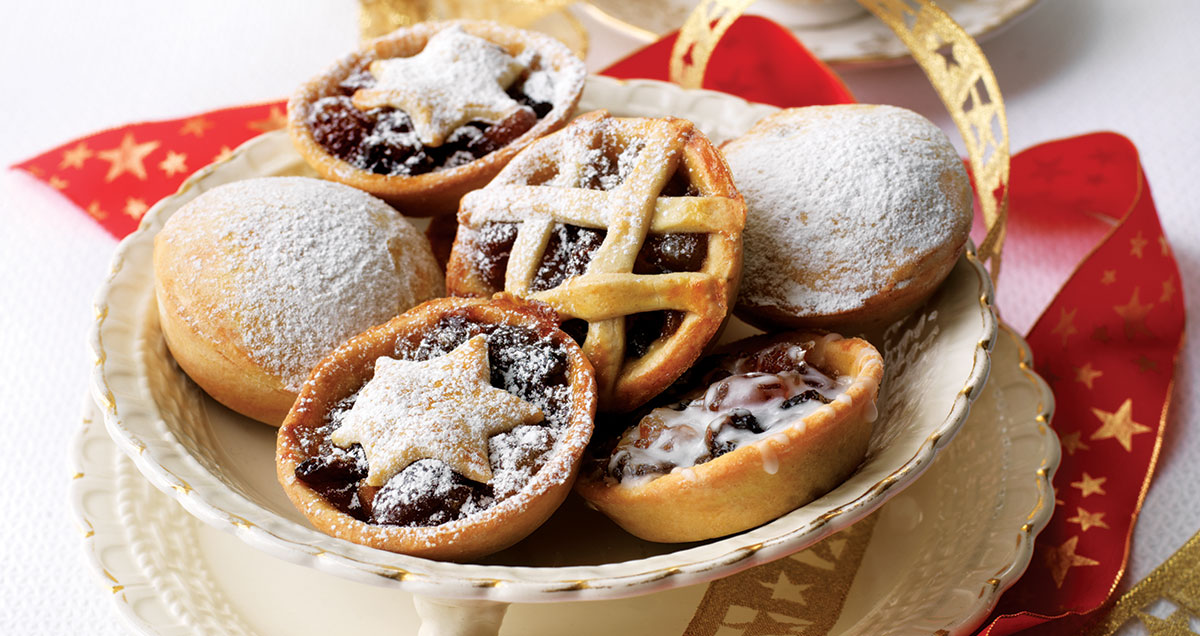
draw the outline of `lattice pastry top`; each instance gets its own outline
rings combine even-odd
[[[447,287],[452,294],[482,296],[504,291],[550,304],[564,321],[563,329],[579,340],[596,371],[602,410],[632,410],[663,390],[697,358],[728,316],[741,270],[741,237],[746,211],[722,156],[690,122],[678,119],[623,119],[598,111],[579,117],[563,131],[542,139],[518,155],[486,188],[467,194],[459,209],[459,229],[448,266]]]

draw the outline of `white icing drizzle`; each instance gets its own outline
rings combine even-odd
[[[878,419],[879,411],[876,402],[872,400],[873,401],[869,401],[865,413],[865,418],[868,423],[874,423]]]
[[[782,431],[789,426],[804,426],[802,419],[821,409],[831,409],[820,399],[807,399],[786,407],[785,402],[810,390],[816,391],[824,400],[850,400],[845,392],[852,382],[850,376],[832,378],[804,362],[805,348],[794,344],[786,352],[793,369],[775,373],[765,373],[752,370],[751,357],[741,358],[726,368],[735,374],[710,384],[699,397],[689,400],[683,408],[661,407],[653,410],[623,436],[609,459],[608,468],[609,475],[621,475],[620,480],[627,485],[637,485],[663,474],[684,470],[713,458],[711,448],[721,448],[728,452],[770,437],[779,444],[787,441]],[[767,444],[758,444],[765,470],[772,474],[778,470],[778,459]],[[739,428],[734,421],[753,423]],[[635,466],[640,468],[641,475],[634,475]]]

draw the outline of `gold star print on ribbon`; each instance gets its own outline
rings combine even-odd
[[[159,168],[165,173],[167,177],[170,177],[187,172],[187,164],[186,166],[187,155],[173,151],[168,151],[167,157],[163,161],[159,163]]]
[[[1093,414],[1101,421],[1102,425],[1089,439],[1093,440],[1116,439],[1127,452],[1132,452],[1132,437],[1140,433],[1151,432],[1151,428],[1136,422],[1132,418],[1132,398],[1125,400],[1117,410],[1111,413],[1094,408],[1092,410]]]
[[[488,454],[488,439],[493,435],[508,431],[521,424],[533,424],[544,419],[539,408],[508,392],[491,386],[486,338],[478,334],[446,355],[420,362],[406,361],[383,357],[376,360],[375,375],[362,389],[340,428],[330,435],[333,443],[345,449],[358,442],[364,449],[369,466],[366,485],[380,486],[415,461],[428,458],[444,461],[455,471],[475,481],[486,483],[492,475]]]
[[[1114,306],[1113,310],[1123,319],[1126,337],[1131,340],[1138,334],[1147,336],[1151,335],[1145,323],[1145,319],[1153,307],[1153,303],[1141,304],[1139,296],[1141,288],[1135,287],[1132,295],[1127,304]]]
[[[428,146],[440,146],[453,131],[469,121],[500,122],[521,107],[505,91],[526,68],[497,45],[467,33],[458,26],[444,29],[431,37],[423,50],[415,56],[375,60],[368,69],[377,81],[375,87],[357,90],[352,98],[355,106],[363,110],[388,106],[405,111],[409,116],[421,142]]]
[[[1081,434],[1078,430],[1074,432],[1060,435],[1060,442],[1063,450],[1072,455],[1079,450],[1089,450],[1090,448],[1086,443],[1082,442],[1080,438]]]
[[[247,125],[249,128],[258,132],[266,132],[281,129],[287,126],[287,116],[283,109],[277,106],[273,106],[266,117],[262,119],[249,122]]]
[[[1103,375],[1103,372],[1093,368],[1089,361],[1081,367],[1075,367],[1076,376],[1075,380],[1083,384],[1089,389],[1093,388],[1094,380]]]
[[[210,129],[214,127],[213,123],[203,117],[196,117],[188,119],[184,122],[179,131],[179,135],[191,135],[198,138],[204,137],[205,133]]]
[[[62,158],[58,169],[74,168],[79,169],[83,168],[83,164],[95,154],[85,143],[81,142],[75,146],[63,152]]]
[[[1081,497],[1087,497],[1093,494],[1103,495],[1107,494],[1103,488],[1103,484],[1107,479],[1106,477],[1092,478],[1085,470],[1080,481],[1073,482],[1069,485],[1082,491]]]
[[[1092,513],[1081,507],[1076,507],[1076,514],[1073,518],[1068,518],[1066,522],[1079,524],[1084,532],[1094,527],[1105,529],[1110,527],[1102,520],[1105,513],[1101,512]]]
[[[100,159],[109,162],[110,166],[105,178],[105,182],[111,182],[122,174],[129,173],[141,180],[146,180],[147,174],[144,164],[145,158],[160,146],[160,141],[152,141],[138,144],[132,134],[127,133],[118,147],[98,152],[96,156]]]
[[[1052,334],[1061,335],[1064,346],[1070,336],[1079,333],[1074,324],[1075,317],[1077,313],[1077,309],[1073,309],[1069,312],[1064,308],[1060,310],[1060,316],[1058,322],[1052,331]]]
[[[1142,233],[1139,231],[1130,241],[1130,255],[1139,258],[1143,258],[1143,251],[1149,241],[1143,237]]]
[[[1061,588],[1068,572],[1071,568],[1098,565],[1099,561],[1076,553],[1076,548],[1079,540],[1079,536],[1073,536],[1060,546],[1045,551],[1043,557],[1053,577],[1056,586]]]

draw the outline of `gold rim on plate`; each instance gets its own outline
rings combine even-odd
[[[1032,555],[1033,540],[1053,511],[1052,477],[1060,459],[1057,438],[1043,420],[1053,409],[1053,393],[1033,371],[1029,346],[1006,326],[1001,328],[992,375],[962,432],[932,469],[904,494],[873,515],[874,533],[832,633],[872,633],[880,626],[900,633],[967,632],[985,619],[1002,593],[1022,574]],[[268,626],[263,634],[288,632],[294,619],[285,616],[292,593],[318,594],[348,611],[344,615],[360,617],[361,629],[390,624],[390,631],[414,627],[418,619],[404,592],[355,584],[323,573],[304,571],[266,556],[178,511],[171,498],[152,487],[106,437],[98,407],[90,398],[71,450],[71,503],[91,567],[129,626],[141,634],[196,632],[250,634],[251,624]],[[505,627],[521,633],[544,633],[568,618],[582,630],[579,635],[630,628],[637,633],[679,633],[701,610],[710,611],[714,602],[702,585],[628,600],[526,606],[509,612]],[[957,516],[984,516],[983,533],[944,532]],[[901,568],[880,559],[901,551],[915,556]],[[273,589],[273,595],[248,594],[253,585]],[[324,618],[312,615],[310,629],[320,631]],[[659,623],[627,623],[650,615]],[[955,597],[972,599],[967,606],[955,607]],[[871,587],[882,589],[882,596],[871,597]]]

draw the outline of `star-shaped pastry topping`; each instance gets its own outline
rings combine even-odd
[[[543,420],[542,410],[517,396],[491,386],[486,337],[478,334],[446,355],[420,362],[405,361],[382,357],[376,361],[375,376],[361,389],[342,425],[330,435],[334,444],[346,449],[356,443],[362,444],[369,466],[366,485],[380,486],[415,461],[428,458],[444,461],[457,472],[475,481],[486,483],[492,476],[488,453],[488,439],[496,434],[508,431],[521,424],[531,424]]]
[[[1115,438],[1128,453],[1132,451],[1132,437],[1136,434],[1151,432],[1151,428],[1132,420],[1132,399],[1128,398],[1120,406],[1117,411],[1110,413],[1094,408],[1092,410],[1093,414],[1101,421],[1102,425],[1089,439],[1096,440]]]
[[[368,69],[376,79],[376,86],[355,91],[353,105],[362,110],[388,106],[403,110],[408,114],[421,142],[427,146],[440,146],[455,129],[470,121],[500,122],[521,106],[505,92],[526,67],[496,44],[469,34],[457,26],[441,30],[430,38],[424,49],[414,56],[375,60]]]

